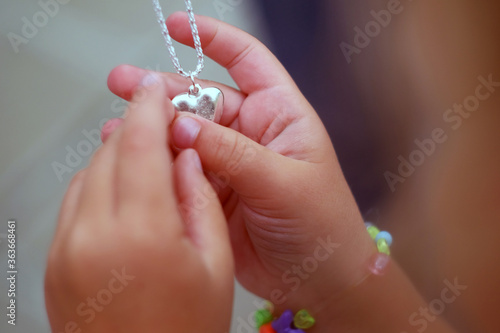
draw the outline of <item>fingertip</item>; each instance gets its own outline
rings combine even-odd
[[[188,115],[180,115],[175,119],[171,130],[172,134],[172,142],[175,147],[181,149],[193,148],[196,140],[200,132],[202,126],[200,122],[196,117]]]
[[[129,65],[123,64],[121,64],[112,69],[108,76],[107,81],[107,85],[110,89],[115,86],[116,81],[121,77],[123,76],[124,71],[128,70],[125,68]]]
[[[168,97],[168,91],[166,86],[165,77],[160,73],[153,71],[149,72],[146,72],[139,86],[144,89],[151,89],[155,90],[154,94],[159,94],[161,99],[163,100],[163,110],[165,111],[166,123],[167,126],[172,122],[175,117],[175,109],[171,101]]]
[[[175,12],[166,19],[166,24],[172,38],[177,41],[188,46],[193,47],[194,45],[192,37],[192,32],[190,28],[189,18],[187,12]],[[208,17],[200,15],[195,15],[196,23],[200,32],[200,36],[202,44],[202,46],[204,42],[202,36],[204,30],[209,22]]]
[[[176,11],[167,17],[166,21],[167,27],[175,27],[178,23],[182,23],[188,19],[188,16],[186,12],[180,11]]]
[[[179,167],[178,172],[182,173],[182,175],[191,178],[193,173],[196,173],[204,176],[203,172],[203,168],[201,160],[196,150],[192,149],[185,149],[179,153],[176,159],[176,164],[177,162]]]
[[[127,100],[131,100],[137,84],[142,78],[145,74],[145,70],[131,65],[123,64],[116,67],[112,70],[108,76],[107,83],[109,90],[116,95],[122,98]]]
[[[199,156],[195,149],[189,149],[188,151],[191,156],[190,157],[191,160],[196,169],[201,173],[203,173],[203,168],[200,157]]]
[[[130,117],[134,118],[134,122],[151,125],[155,127],[159,126],[160,118],[162,124],[165,124],[169,114],[167,108],[171,108],[169,101],[165,93],[165,84],[163,78],[156,72],[145,71],[140,79],[136,83],[136,88],[129,107],[126,112],[126,118],[128,122]],[[157,113],[158,109],[164,111],[163,113]],[[139,109],[140,111],[137,115],[135,109]],[[136,121],[139,119],[143,119],[140,121]]]

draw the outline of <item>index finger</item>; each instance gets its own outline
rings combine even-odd
[[[247,94],[285,84],[295,84],[286,70],[274,55],[259,41],[249,34],[233,26],[209,17],[196,15],[196,20],[203,49],[206,55],[227,69],[241,91]],[[178,12],[171,15],[167,20],[167,24],[171,37],[181,43],[193,47],[193,40],[187,14],[182,12]]]
[[[118,209],[125,216],[130,216],[131,211],[140,212],[144,215],[152,211],[161,210],[165,207],[174,212],[176,205],[171,176],[171,166],[172,158],[167,146],[167,127],[174,113],[172,105],[165,95],[164,83],[156,73],[151,73],[143,79],[142,85],[134,96],[134,102],[129,107],[129,113],[122,126],[121,136],[116,144],[117,155],[116,162],[116,180]]]

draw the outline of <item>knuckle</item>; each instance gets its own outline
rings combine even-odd
[[[99,272],[99,263],[106,260],[109,256],[104,249],[94,242],[87,228],[75,228],[67,235],[65,239],[51,249],[48,259],[45,277],[45,291],[52,294],[67,291],[83,297],[86,293],[85,291],[88,286],[88,270],[90,266]]]
[[[133,153],[131,154],[147,151],[154,146],[156,139],[153,131],[144,126],[134,125],[124,132],[120,145],[121,152],[126,153]]]
[[[95,235],[90,228],[83,226],[79,223],[71,230],[66,239],[60,247],[58,247],[58,254],[53,255],[54,260],[58,260],[58,266],[70,272],[80,272],[80,269],[85,269],[86,267],[90,267],[103,258],[106,254],[101,244],[95,240]]]
[[[245,150],[245,143],[243,139],[238,136],[234,136],[231,140],[227,140],[225,136],[221,134],[215,139],[216,147],[215,156],[217,161],[224,161],[227,166],[228,164],[235,165],[239,165],[244,160]]]

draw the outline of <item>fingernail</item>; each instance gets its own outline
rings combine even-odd
[[[196,120],[189,116],[182,116],[175,121],[172,131],[173,140],[173,144],[178,148],[182,149],[189,148],[193,147],[201,128],[201,124]]]
[[[123,121],[123,119],[119,118],[113,118],[111,119],[110,119],[103,125],[102,130],[104,132],[112,133]]]
[[[193,151],[193,161],[195,165],[200,172],[203,172],[203,169],[202,164],[200,158],[198,154],[194,149]]]
[[[141,86],[145,87],[149,87],[154,86],[160,84],[161,80],[160,76],[155,72],[149,72],[143,79],[141,83]]]
[[[101,130],[101,141],[104,143],[107,139],[120,125],[123,121],[123,119],[119,118],[114,118],[109,120],[103,125],[103,126]]]

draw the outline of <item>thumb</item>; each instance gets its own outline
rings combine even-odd
[[[253,198],[262,194],[263,187],[275,190],[282,190],[280,184],[286,184],[280,180],[287,173],[283,170],[287,167],[286,157],[274,152],[232,129],[190,114],[183,114],[175,118],[171,132],[173,145],[178,149],[194,148],[198,153],[205,169],[207,171],[241,195]]]

